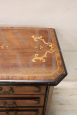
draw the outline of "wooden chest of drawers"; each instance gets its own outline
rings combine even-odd
[[[43,113],[45,104],[47,88],[46,86],[38,86],[34,85],[30,86],[25,86],[21,85],[23,86],[0,86],[0,115],[42,115]]]
[[[67,74],[63,59],[61,53],[61,51],[59,47],[55,32],[55,30],[51,28],[36,28],[16,27],[8,27],[2,28],[1,26],[0,31],[0,115],[45,115],[46,113],[46,108],[48,96],[49,89],[50,85],[52,87],[58,84],[66,75]]]

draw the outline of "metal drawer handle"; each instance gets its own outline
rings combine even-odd
[[[15,101],[11,102],[13,103],[9,103],[6,101],[4,101],[4,106],[7,107],[17,107],[17,105]]]
[[[14,94],[14,90],[13,87],[9,87],[10,89],[6,91],[1,87],[0,88],[0,94]]]

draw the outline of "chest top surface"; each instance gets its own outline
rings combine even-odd
[[[55,30],[50,28],[35,28],[21,27],[17,27],[11,28],[13,27],[9,27],[5,28],[0,28],[0,80],[22,80],[42,82],[52,82],[55,84],[63,79],[64,76],[65,78],[66,72],[62,56],[61,55],[60,48],[59,48],[55,33]]]

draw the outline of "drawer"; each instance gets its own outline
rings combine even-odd
[[[37,95],[39,96],[35,95],[25,95],[25,97],[10,97],[6,98],[5,96],[5,98],[1,97],[0,100],[0,107],[8,107],[6,108],[10,107],[13,108],[11,107],[16,107],[14,108],[19,107],[33,106],[43,106],[44,104],[44,97],[46,96],[42,95]]]
[[[22,109],[18,110],[5,110],[7,109],[3,110],[0,110],[0,115],[42,115],[43,108],[42,110],[42,108],[27,108],[23,110]]]
[[[16,95],[17,94],[45,94],[46,88],[46,86],[0,86],[0,95],[6,95],[11,94],[9,95],[14,94]]]

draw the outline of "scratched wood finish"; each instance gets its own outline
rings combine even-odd
[[[65,71],[64,66],[62,60],[57,42],[55,33],[54,29],[46,28],[29,28],[23,27],[25,28],[20,27],[16,28],[17,27],[13,28],[9,27],[7,28],[0,28],[0,79],[3,80],[51,80],[53,81],[59,77],[60,75],[65,74]]]

